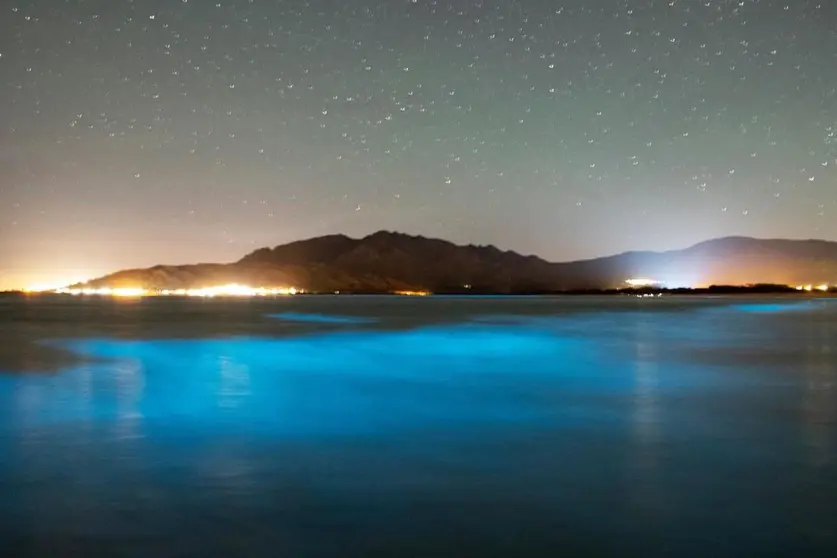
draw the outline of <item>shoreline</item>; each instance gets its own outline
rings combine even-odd
[[[826,290],[805,290],[788,286],[771,285],[745,286],[728,286],[723,285],[703,288],[654,288],[608,289],[531,290],[501,291],[485,289],[444,289],[436,291],[418,291],[409,293],[373,290],[306,291],[295,294],[274,294],[193,296],[173,294],[147,293],[141,295],[116,297],[105,294],[86,294],[46,292],[29,292],[20,290],[0,291],[0,297],[32,299],[53,298],[91,299],[124,298],[130,299],[163,298],[178,300],[199,298],[206,299],[265,299],[295,297],[350,297],[354,296],[379,297],[426,298],[439,297],[551,297],[574,296],[695,296],[718,295],[793,295],[811,297],[837,295],[837,286]]]

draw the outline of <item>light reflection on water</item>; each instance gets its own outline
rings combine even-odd
[[[138,309],[108,309],[108,318],[85,306],[82,328],[62,329],[80,309],[36,310],[29,339],[50,339],[46,346],[85,357],[62,366],[60,373],[0,375],[0,537],[15,556],[129,555],[378,556],[640,555],[644,556],[837,555],[837,458],[837,306],[823,302],[788,311],[791,302],[636,305],[630,302],[593,304],[562,301],[416,301],[351,299],[344,302],[300,301],[280,311],[262,306],[194,306],[194,314],[216,320],[172,324],[172,314],[146,307],[137,326]],[[305,316],[294,336],[272,317],[277,314]],[[153,335],[156,314],[165,335]]]
[[[659,413],[659,379],[657,341],[653,325],[643,318],[635,322],[635,336],[633,340],[635,347],[634,365],[635,369],[635,382],[633,402],[633,433],[636,451],[632,452],[632,474],[637,480],[631,487],[637,513],[644,515],[649,522],[658,521],[658,516],[663,513],[660,495],[654,480],[659,474],[660,458],[661,428]]]

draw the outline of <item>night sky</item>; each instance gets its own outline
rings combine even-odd
[[[489,243],[559,261],[634,249],[670,249],[725,235],[837,239],[837,2],[830,0],[644,0],[437,0],[212,0],[7,0],[0,11],[0,288],[82,279],[129,266],[235,260],[255,248],[328,233],[361,235],[383,228],[440,237],[457,242]]]

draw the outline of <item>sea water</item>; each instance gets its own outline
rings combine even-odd
[[[302,297],[267,300],[90,299],[42,298],[0,300],[0,547],[4,556],[289,556],[837,556],[837,301],[819,298],[504,298]]]

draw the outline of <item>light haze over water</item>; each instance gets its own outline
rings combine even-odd
[[[300,297],[271,300],[136,299],[0,298],[0,537],[4,556],[645,556],[837,556],[837,301],[825,298],[441,297]]]

